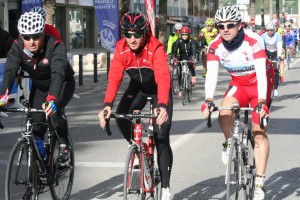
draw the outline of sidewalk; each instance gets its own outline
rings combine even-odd
[[[94,82],[94,71],[84,71],[83,74],[82,82],[82,86],[79,86],[79,73],[75,73],[75,75],[74,75],[76,83],[75,94],[79,95],[79,94],[96,89],[99,89],[107,86],[107,69],[105,68],[100,68],[102,69],[98,69],[97,76],[97,82]]]

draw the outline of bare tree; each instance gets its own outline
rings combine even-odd
[[[166,36],[167,30],[167,0],[160,0],[159,3],[159,24],[158,28],[159,33],[158,38],[165,46],[166,48],[167,42],[167,34]]]
[[[129,6],[130,0],[120,0],[119,3],[119,14],[120,18],[127,12],[129,11]]]
[[[44,7],[46,11],[46,23],[49,24],[53,25],[54,24],[54,20],[55,6],[55,0],[44,0]]]

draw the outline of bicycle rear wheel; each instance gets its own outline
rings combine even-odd
[[[63,165],[57,160],[59,149],[59,145],[57,141],[55,139],[53,142],[54,148],[53,157],[51,162],[50,167],[52,167],[53,178],[50,185],[49,185],[52,197],[55,200],[68,200],[71,193],[74,177],[75,164],[74,149],[72,140],[70,136],[71,135],[68,135],[69,145],[69,161],[63,164]]]
[[[178,74],[177,67],[174,67],[171,72],[172,74],[171,73],[172,83],[172,90],[173,94],[176,94],[179,90],[178,78]]]
[[[238,148],[237,140],[233,139],[231,143],[229,158],[229,161],[227,167],[226,178],[227,192],[226,199],[229,200],[239,200],[239,192],[241,188],[241,187],[239,184],[239,178],[238,159],[238,151],[237,146]]]
[[[32,153],[32,148],[26,139],[20,139],[14,146],[11,152],[8,163],[6,172],[5,187],[5,192],[6,200],[16,200],[28,198],[29,199],[38,199],[38,176],[37,169],[34,157]]]
[[[141,171],[141,167],[140,165],[141,163],[137,146],[133,145],[129,148],[125,164],[124,181],[124,190],[123,188],[124,196],[123,200],[144,200],[145,198],[145,193],[143,190],[143,174]]]

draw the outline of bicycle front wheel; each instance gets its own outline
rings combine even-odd
[[[49,185],[52,197],[55,200],[68,200],[71,193],[74,177],[75,164],[74,149],[72,140],[69,134],[68,138],[69,142],[69,160],[65,163],[63,164],[58,161],[57,156],[58,158],[59,145],[57,141],[54,141],[54,146],[53,159],[52,161],[53,165],[51,165],[51,166],[53,170],[53,180],[52,180],[50,185]]]
[[[6,200],[32,199],[38,199],[38,176],[37,169],[34,157],[32,153],[32,148],[26,139],[20,139],[14,146],[11,152],[8,163],[6,172],[5,187],[5,192]]]
[[[187,80],[189,80],[187,82],[188,86],[187,95],[188,93],[187,98],[188,96],[188,101],[191,102],[192,100],[192,86],[191,79],[191,75],[189,75]]]
[[[231,143],[229,158],[229,159],[227,167],[226,180],[227,190],[226,199],[229,200],[238,200],[239,198],[239,192],[241,188],[239,184],[239,166],[238,161],[239,163],[238,152],[238,147],[237,140],[233,139]]]
[[[145,198],[145,193],[143,190],[143,174],[141,170],[141,164],[139,156],[139,154],[137,146],[133,145],[129,148],[125,164],[124,181],[124,191],[123,189],[124,195],[124,200],[144,200]]]
[[[245,156],[243,156],[244,164],[243,166],[244,168],[246,178],[245,185],[245,193],[246,199],[251,200],[253,197],[255,186],[256,167],[255,163],[254,154],[254,138],[250,127],[248,131],[247,140],[247,151]]]
[[[186,73],[182,73],[182,94],[183,92],[182,104],[184,105],[188,102],[186,101],[187,99],[188,94],[187,91],[188,86],[187,83],[187,78],[188,78]]]

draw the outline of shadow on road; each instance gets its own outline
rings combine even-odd
[[[93,199],[111,199],[114,194],[114,197],[116,193],[120,193],[121,194],[119,199],[122,199],[123,187],[123,174],[117,176],[115,176],[94,186],[84,190],[82,190],[76,193],[71,195],[70,200],[79,200],[88,199],[86,200]]]

